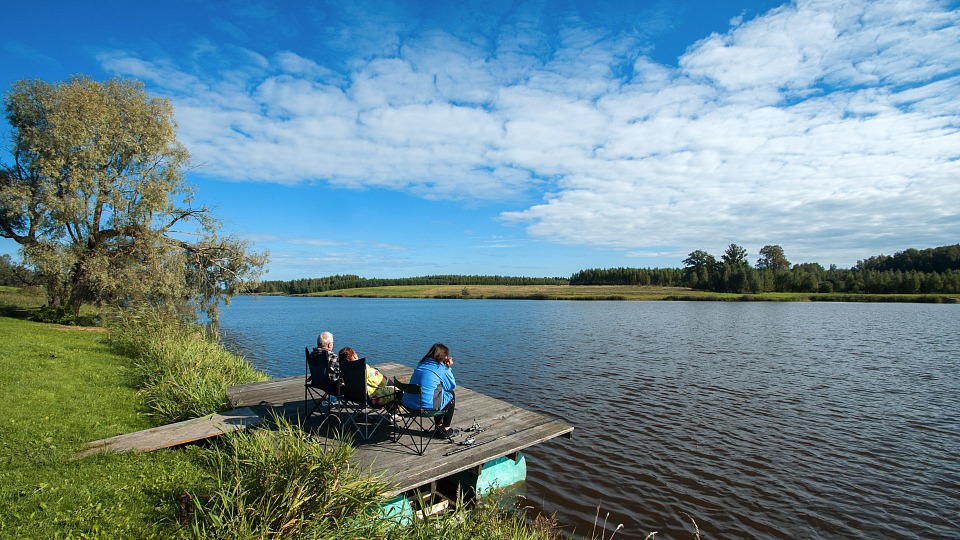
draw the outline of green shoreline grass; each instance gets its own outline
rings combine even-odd
[[[408,298],[558,300],[618,300],[641,301],[778,301],[802,302],[817,301],[852,302],[912,302],[935,303],[960,303],[960,295],[896,294],[801,293],[773,293],[745,294],[704,292],[682,287],[554,285],[412,285],[359,288],[327,291],[296,296],[321,297]]]

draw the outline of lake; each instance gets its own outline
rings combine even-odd
[[[550,514],[579,535],[602,537],[622,523],[615,539],[642,539],[655,530],[657,539],[694,539],[696,523],[703,538],[959,538],[960,526],[960,306],[924,304],[644,302],[238,297],[221,313],[225,343],[276,378],[304,373],[303,347],[315,345],[318,333],[327,329],[335,335],[335,350],[350,345],[373,364],[392,360],[412,367],[436,340],[449,345],[459,384],[577,426],[572,439],[557,439],[527,450],[526,505]],[[455,418],[454,426],[469,426],[472,418]]]

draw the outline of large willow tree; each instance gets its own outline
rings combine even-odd
[[[140,82],[115,78],[102,83],[79,75],[57,85],[38,80],[17,81],[5,97],[5,114],[12,128],[10,154],[13,163],[0,165],[0,235],[18,242],[27,262],[34,267],[46,285],[51,306],[70,306],[76,314],[84,302],[116,305],[145,304],[168,310],[202,310],[215,319],[219,302],[237,293],[244,284],[258,280],[267,256],[250,251],[247,242],[218,234],[219,223],[206,208],[191,207],[193,188],[186,183],[183,175],[190,155],[177,140],[172,106],[167,100],[148,96]]]

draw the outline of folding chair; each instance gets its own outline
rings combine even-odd
[[[304,417],[304,421],[314,414],[325,401],[327,405],[328,414],[332,407],[332,402],[341,395],[340,383],[331,381],[327,372],[329,351],[320,350],[318,354],[313,354],[308,346],[305,351],[306,358],[305,367],[305,396],[304,400],[307,413]]]
[[[436,419],[446,414],[445,410],[412,408],[404,402],[401,408],[402,427],[399,433],[395,430],[394,441],[414,451],[419,455],[423,455],[430,442],[434,438],[437,431]],[[416,395],[418,404],[421,391],[421,385],[404,383],[394,378],[394,386],[402,391],[403,395]],[[409,435],[411,446],[402,442],[404,434]],[[417,429],[418,435],[414,436],[414,425]],[[431,426],[429,429],[425,425],[428,421]]]
[[[339,403],[348,416],[344,424],[352,424],[362,440],[367,441],[381,424],[388,419],[393,411],[393,402],[380,406],[374,406],[368,396],[366,386],[366,358],[361,358],[354,361],[341,361],[340,367],[343,386]],[[378,416],[376,422],[371,421],[371,416]]]

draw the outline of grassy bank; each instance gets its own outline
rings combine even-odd
[[[143,538],[182,537],[173,525],[177,512],[175,496],[190,488],[203,473],[195,460],[195,449],[139,455],[99,455],[78,461],[71,458],[84,442],[150,427],[127,367],[130,360],[113,352],[99,332],[72,329],[0,317],[0,385],[3,389],[5,409],[0,426],[0,538]]]
[[[504,539],[535,540],[556,538],[550,523],[526,524],[522,518],[491,506],[475,512],[465,509],[404,527],[378,515],[384,486],[371,472],[348,466],[352,448],[345,444],[321,446],[296,427],[279,421],[277,429],[236,433],[207,444],[145,453],[99,454],[80,459],[72,458],[87,442],[148,428],[172,418],[223,407],[214,389],[251,375],[199,329],[140,320],[106,334],[103,330],[65,327],[0,317],[0,381],[7,410],[0,420],[0,538],[267,538]],[[189,406],[171,416],[169,402],[189,402]],[[166,393],[172,396],[158,402],[151,396]]]
[[[960,298],[955,295],[893,295],[821,293],[772,293],[750,294],[718,293],[698,291],[682,287],[557,285],[512,286],[508,285],[415,285],[411,286],[393,286],[335,290],[309,294],[304,296],[402,298],[522,299],[533,300],[636,300],[659,301],[668,300],[695,301],[807,301],[876,302],[914,302],[955,303],[960,302]]]

